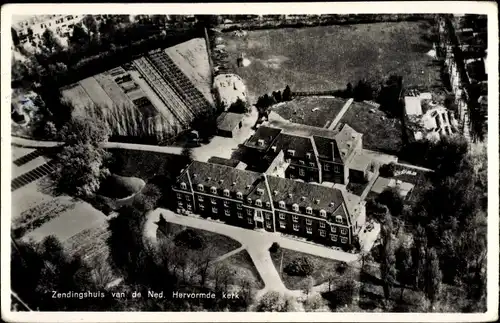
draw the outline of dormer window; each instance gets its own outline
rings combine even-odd
[[[261,147],[264,146],[264,140],[262,139],[258,139],[258,143],[257,141],[258,145],[259,146]]]
[[[337,223],[342,223],[342,216],[338,215],[335,217]]]
[[[217,190],[215,186],[214,188],[213,185],[210,190],[212,194],[217,194]]]
[[[197,187],[200,192],[203,192],[204,190],[204,186],[202,184],[198,184]]]
[[[251,198],[247,198],[247,203],[250,204],[252,203],[252,199]]]
[[[294,156],[295,152],[295,150],[293,150],[289,149],[288,152],[289,157],[290,156]]]
[[[305,163],[303,160],[299,160],[299,164],[304,165]]]
[[[269,208],[270,208],[271,205],[270,202],[266,202],[266,207]]]
[[[307,207],[306,209],[306,213],[308,214],[312,214],[312,208],[311,207]]]
[[[334,202],[330,202],[329,206],[332,207],[336,206],[335,205],[335,203]]]
[[[326,211],[324,210],[320,210],[320,212],[319,212],[321,217],[326,218]]]
[[[279,201],[279,207],[284,209],[285,207],[285,202],[283,201]]]
[[[181,189],[187,189],[187,187],[186,183],[182,182],[180,184]]]
[[[306,157],[307,159],[311,159],[311,153],[306,153]]]
[[[224,189],[223,194],[225,195],[223,196],[229,197],[230,195],[230,193],[228,189]]]
[[[299,210],[299,208],[298,203],[297,205],[296,203],[292,205],[293,210],[296,212],[300,211]]]
[[[264,194],[264,190],[262,189],[257,189],[258,196],[259,195],[263,196],[262,195]]]
[[[259,207],[263,206],[262,205],[262,201],[259,199],[258,199],[255,201],[255,205]]]
[[[277,150],[277,146],[272,146],[271,148],[273,152],[276,152]]]
[[[243,197],[242,198],[242,193],[241,192],[237,192],[236,195],[238,199],[242,199]]]

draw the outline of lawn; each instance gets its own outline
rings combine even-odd
[[[223,35],[223,42],[227,51],[230,68],[242,77],[247,86],[250,98],[254,100],[259,96],[283,88],[288,84],[293,91],[318,91],[343,89],[348,82],[355,82],[364,78],[377,80],[390,74],[398,74],[404,77],[405,86],[418,86],[429,87],[441,84],[438,67],[426,53],[433,47],[429,40],[430,24],[424,21],[416,22],[399,22],[326,26],[299,28],[287,28],[251,31],[244,37],[239,37],[230,32]],[[237,58],[242,53],[252,63],[246,67],[237,67]]]
[[[94,261],[103,262],[107,261],[109,254],[109,249],[107,240],[110,235],[107,222],[102,222],[101,225],[84,230],[65,241],[65,246],[70,255],[78,255],[82,256],[83,260],[88,261],[91,263]]]
[[[282,248],[281,248],[275,253],[271,253],[271,258],[284,284],[288,289],[295,290],[302,289],[305,281],[305,277],[297,276],[291,276],[285,273],[283,270],[287,264],[297,258],[306,257],[313,266],[314,270],[311,276],[314,280],[314,286],[320,285],[328,281],[328,276],[332,274],[335,275],[334,281],[339,283],[347,277],[357,277],[356,269],[348,266],[345,272],[341,274],[336,272],[337,266],[341,265],[341,261],[334,260],[315,256],[308,254]]]
[[[128,197],[140,191],[145,185],[144,181],[142,179],[135,177],[125,177],[113,174],[102,181],[98,192],[96,193],[110,198],[119,198],[117,199]]]
[[[221,262],[231,267],[235,271],[238,278],[240,280],[246,279],[254,284],[254,289],[261,289],[265,286],[250,256],[246,250],[243,250],[225,259]]]
[[[403,146],[402,135],[402,127],[400,119],[388,118],[385,113],[365,103],[359,102],[353,102],[348,110],[341,119],[339,123],[344,123],[349,125],[355,130],[363,135],[363,148],[382,152],[390,154],[397,154]]]
[[[297,97],[291,101],[276,105],[272,110],[277,113],[282,117],[292,122],[319,127],[324,127],[329,125],[341,110],[347,100],[331,97]]]

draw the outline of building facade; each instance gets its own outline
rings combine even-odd
[[[177,202],[176,212],[187,215],[196,213],[202,217],[220,220],[230,225],[251,229],[258,229],[292,235],[326,245],[350,249],[356,236],[365,220],[364,204],[349,205],[344,197],[346,193],[338,189],[311,184],[217,164],[193,161],[178,177],[173,189]]]

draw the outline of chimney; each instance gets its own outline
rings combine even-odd
[[[236,182],[232,182],[232,186],[235,186],[236,184]]]
[[[329,206],[332,207],[334,207],[335,203],[334,202],[330,202]]]
[[[290,192],[288,195],[288,198],[292,198],[293,196],[292,192],[291,194]]]

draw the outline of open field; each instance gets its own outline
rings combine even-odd
[[[103,89],[93,76],[88,78],[84,79],[79,82],[81,86],[82,86],[89,96],[99,108],[109,108],[113,106],[113,101]]]
[[[283,282],[288,289],[295,290],[302,289],[303,285],[306,280],[306,277],[300,276],[290,276],[284,272],[284,267],[296,258],[306,257],[313,266],[314,270],[311,276],[314,280],[314,286],[320,285],[328,281],[328,275],[334,275],[334,280],[339,279],[346,279],[346,277],[355,277],[357,274],[357,269],[348,266],[345,272],[341,274],[336,272],[336,268],[342,263],[339,261],[319,257],[304,253],[282,248],[281,248],[275,253],[271,253],[272,260]]]
[[[439,73],[439,66],[434,65],[432,58],[426,54],[433,46],[427,39],[429,23],[423,22],[400,22],[326,26],[302,28],[290,28],[250,31],[243,38],[230,33],[222,35],[231,69],[241,76],[246,84],[250,98],[254,100],[259,96],[274,90],[283,89],[288,83],[293,91],[318,91],[343,89],[348,82],[355,82],[364,78],[377,80],[390,74],[403,75],[405,86],[417,85],[427,87],[441,84]],[[252,63],[246,67],[237,67],[237,57],[241,52]]]
[[[126,106],[124,107],[133,106],[133,104],[127,96],[119,86],[111,79],[109,75],[105,74],[98,74],[94,76],[94,77],[99,84],[104,90],[115,104],[119,107]]]
[[[403,146],[402,137],[402,126],[399,119],[388,118],[385,113],[365,103],[353,102],[348,110],[341,119],[339,123],[344,123],[349,125],[355,130],[363,135],[363,148],[373,150],[375,150],[390,154],[397,154]],[[370,110],[375,111],[370,113]]]
[[[331,123],[340,111],[347,100],[333,97],[298,97],[290,101],[275,105],[272,110],[277,113],[282,117],[292,122],[319,127],[323,127],[328,124]]]
[[[76,113],[82,113],[88,107],[93,107],[94,103],[89,96],[82,86],[78,82],[72,86],[67,87],[61,90],[63,99],[71,104],[75,107]]]

